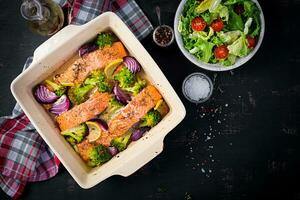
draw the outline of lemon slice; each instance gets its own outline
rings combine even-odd
[[[104,70],[104,72],[106,76],[108,79],[112,79],[112,76],[117,67],[123,62],[123,59],[117,59],[112,61],[108,64],[107,64]]]
[[[154,110],[156,110],[160,107],[163,102],[163,100],[161,98],[156,104],[154,108]]]
[[[161,115],[163,117],[169,112],[169,108],[165,101],[161,99],[162,100],[160,100],[156,103],[156,107],[155,105],[154,110],[157,110]]]
[[[70,87],[74,86],[74,83],[61,83],[61,85],[66,86],[70,86]]]
[[[89,142],[93,142],[97,140],[101,135],[102,130],[101,129],[100,124],[96,122],[89,121],[87,122],[86,123],[87,127],[88,125],[89,135],[88,134],[87,138]]]

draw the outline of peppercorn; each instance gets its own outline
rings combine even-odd
[[[155,38],[156,42],[162,45],[162,46],[166,46],[167,45],[171,42],[172,38],[172,34],[173,34],[171,30],[170,29],[170,28],[162,26],[163,27],[159,27],[156,31],[155,34]]]

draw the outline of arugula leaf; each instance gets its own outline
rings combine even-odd
[[[244,10],[245,10],[243,14],[245,17],[251,17],[255,14],[254,13],[258,11],[258,9],[255,4],[254,2],[250,1],[245,1],[243,2]]]
[[[258,36],[259,35],[261,30],[260,19],[259,15],[254,15],[254,23],[252,23],[252,27],[255,27],[253,31],[251,32],[250,33],[251,36],[254,37]]]
[[[242,19],[241,16],[236,13],[235,12],[233,9],[232,5],[230,8],[229,6],[229,18],[228,23],[226,27],[230,30],[238,30],[243,31],[244,27],[244,24]]]

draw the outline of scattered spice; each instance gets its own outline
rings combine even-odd
[[[169,45],[171,42],[173,37],[173,33],[170,27],[166,26],[162,26],[160,27],[156,30],[154,35],[155,37],[155,41],[160,44],[160,45],[165,46]]]

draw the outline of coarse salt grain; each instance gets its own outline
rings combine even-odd
[[[190,78],[186,80],[184,88],[185,91],[187,96],[191,99],[195,101],[199,101],[204,99],[208,97],[210,93],[211,90],[209,81],[205,78],[199,75],[193,75],[195,76],[191,76]]]

